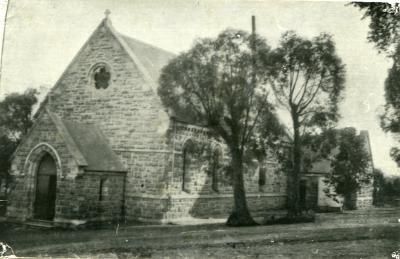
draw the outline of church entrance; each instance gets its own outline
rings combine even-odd
[[[57,177],[56,178],[57,170],[56,163],[51,155],[47,154],[44,155],[39,164],[37,172],[36,187],[36,192],[34,206],[34,218],[42,220],[53,220],[55,213],[56,187],[56,183]]]

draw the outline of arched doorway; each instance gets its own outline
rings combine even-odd
[[[47,153],[41,159],[37,168],[36,181],[36,192],[34,206],[34,218],[44,220],[53,220],[55,213],[56,187],[57,173],[57,169],[56,164],[52,156]]]

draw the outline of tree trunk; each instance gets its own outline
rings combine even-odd
[[[264,187],[266,183],[266,171],[265,160],[266,154],[265,156],[263,155],[264,156],[260,156],[256,159],[258,160],[259,168],[258,174],[259,182],[258,180],[259,190],[260,192],[264,192]]]
[[[300,208],[299,204],[300,192],[299,184],[300,180],[302,153],[301,146],[300,131],[300,126],[299,119],[297,114],[292,114],[293,125],[294,135],[294,140],[292,152],[292,167],[291,174],[287,174],[288,200],[287,198],[288,208],[288,217],[297,217],[300,213]]]
[[[234,203],[234,207],[232,212],[228,219],[226,224],[229,226],[247,226],[256,225],[256,223],[251,216],[248,208],[247,203],[244,184],[243,173],[243,154],[236,148],[231,148],[232,160],[231,164],[232,166],[232,172]]]
[[[349,192],[344,195],[343,208],[346,210],[355,210],[356,208],[356,203],[355,205],[356,200],[356,196],[355,198],[356,192]]]

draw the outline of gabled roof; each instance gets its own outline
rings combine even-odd
[[[122,46],[132,60],[136,65],[148,83],[155,93],[157,92],[158,80],[161,70],[175,55],[159,48],[121,34],[116,31],[112,25],[110,18],[105,18],[98,27],[103,26],[109,29],[112,34]]]
[[[85,171],[118,172],[126,172],[126,170],[108,143],[106,138],[95,124],[84,124],[66,120],[60,118],[56,115],[49,111],[47,111],[55,124],[59,132],[62,136],[70,153],[71,153],[78,165],[84,167]]]
[[[131,59],[136,65],[151,89],[156,93],[157,92],[158,80],[162,69],[170,60],[176,56],[176,55],[172,53],[151,45],[132,38],[119,33],[113,27],[109,18],[104,18],[92,34],[87,40],[64,71],[52,89],[48,92],[46,97],[40,105],[34,117],[36,118],[41,112],[47,103],[51,92],[58,87],[60,82],[64,75],[75,62],[89,43],[94,34],[101,28],[104,27],[108,29],[126,52]]]
[[[124,35],[120,34],[122,38],[127,44],[132,51],[140,61],[155,82],[158,82],[159,77],[162,69],[170,60],[176,56],[175,54],[166,51],[159,48],[140,41]]]

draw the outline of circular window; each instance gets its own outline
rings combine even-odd
[[[111,74],[110,70],[108,66],[104,64],[98,64],[100,65],[96,65],[92,71],[92,78],[94,83],[94,87],[97,89],[105,89],[109,87],[111,80]]]

